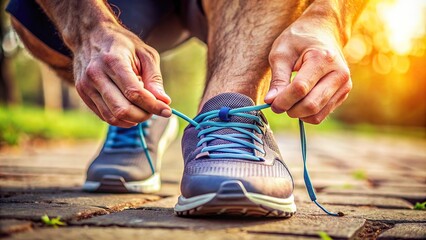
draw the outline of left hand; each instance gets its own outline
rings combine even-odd
[[[270,52],[269,59],[272,71],[272,79],[269,91],[265,98],[265,102],[271,105],[272,110],[277,113],[287,112],[288,116],[295,118],[299,118],[305,122],[314,124],[318,124],[324,120],[327,116],[347,98],[348,94],[352,87],[349,69],[342,53],[338,35],[331,25],[325,20],[317,18],[301,17],[286,29],[275,41]],[[297,71],[295,78],[290,83],[290,79],[292,71]]]

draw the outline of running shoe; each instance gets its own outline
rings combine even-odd
[[[161,184],[160,178],[161,160],[164,153],[169,145],[175,138],[178,132],[178,122],[176,117],[166,118],[159,117],[154,115],[151,119],[141,123],[134,127],[128,128],[122,128],[114,126],[109,126],[107,137],[99,154],[94,160],[88,168],[86,181],[83,186],[83,190],[91,192],[108,192],[125,193],[129,192],[146,193],[152,193],[160,190]]]
[[[249,97],[236,93],[223,93],[207,101],[199,115],[192,120],[188,119],[191,123],[185,130],[182,141],[182,147],[184,162],[184,171],[181,184],[181,195],[174,209],[177,216],[233,215],[248,216],[291,217],[296,211],[293,193],[294,183],[291,175],[280,153],[270,128],[264,115]]]

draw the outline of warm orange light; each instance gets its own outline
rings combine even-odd
[[[389,44],[392,50],[396,53],[402,55],[409,54],[413,48],[413,40],[423,37],[426,33],[426,0],[396,0],[394,1],[379,1],[377,7],[377,12],[380,18],[384,23],[386,33],[385,33],[388,38]]]

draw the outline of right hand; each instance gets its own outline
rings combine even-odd
[[[81,45],[75,48],[74,55],[74,72],[76,89],[86,105],[103,120],[112,125],[123,127],[131,127],[150,118],[154,114],[166,117],[171,117],[171,109],[168,105],[171,101],[170,97],[164,92],[163,83],[160,68],[159,55],[156,50],[148,46],[135,35],[121,26],[117,25],[98,26],[87,35],[87,39],[82,39]]]

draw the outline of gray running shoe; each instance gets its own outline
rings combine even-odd
[[[182,144],[184,163],[184,171],[181,186],[181,194],[175,207],[175,212],[178,216],[221,215],[265,216],[272,217],[291,217],[296,211],[293,194],[293,180],[282,158],[274,138],[263,113],[256,108],[253,101],[247,96],[235,93],[224,93],[213,98],[205,104],[201,112],[194,120],[197,126],[190,125],[185,129]]]
[[[88,168],[86,181],[83,186],[83,190],[91,192],[118,192],[123,193],[127,192],[150,193],[158,191],[161,185],[160,177],[161,161],[163,154],[171,142],[176,138],[178,131],[178,122],[175,115],[168,119],[156,116],[154,116],[147,121],[130,128],[121,128],[113,126],[109,126],[106,140],[99,154]]]

